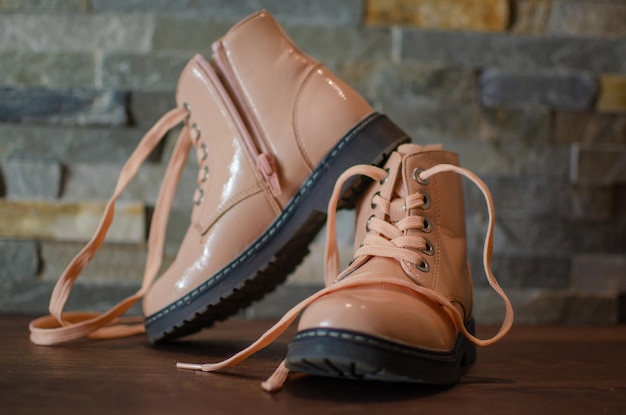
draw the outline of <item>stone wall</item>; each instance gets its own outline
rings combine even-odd
[[[492,189],[498,215],[493,262],[495,274],[512,297],[520,323],[614,323],[626,320],[626,1],[611,0],[290,0],[0,0],[0,312],[45,312],[53,284],[73,256],[90,237],[123,163],[152,122],[174,105],[173,94],[179,72],[194,52],[210,55],[210,44],[241,18],[263,6],[275,14],[302,49],[322,61],[411,134],[415,143],[440,142],[460,154],[463,165],[481,175]],[[170,139],[152,157],[123,196],[109,240],[77,284],[69,307],[103,310],[138,287],[143,271],[147,223],[174,139]],[[502,307],[485,283],[480,262],[486,211],[478,190],[466,186],[468,239],[476,289],[476,313],[480,323],[500,322]],[[311,254],[286,285],[242,314],[248,317],[275,317],[300,298],[321,287],[323,249],[321,236],[311,248]],[[186,168],[170,220],[166,261],[170,261],[187,226],[196,174],[193,160]],[[349,260],[352,228],[350,213],[340,213],[342,259]]]

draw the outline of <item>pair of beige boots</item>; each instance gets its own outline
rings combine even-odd
[[[96,235],[70,264],[51,295],[50,315],[31,322],[31,341],[47,346],[86,337],[117,337],[145,331],[154,343],[189,334],[234,314],[273,289],[301,262],[312,239],[327,220],[325,289],[299,304],[252,346],[222,363],[205,365],[179,364],[183,368],[214,370],[241,361],[276,338],[299,315],[298,335],[290,343],[286,360],[264,385],[267,390],[279,390],[289,369],[312,374],[353,378],[445,384],[457,382],[461,367],[475,360],[475,344],[489,344],[502,338],[512,325],[512,307],[490,271],[494,208],[487,187],[473,174],[459,167],[458,156],[439,147],[405,144],[410,138],[385,116],[375,112],[359,94],[301,51],[267,12],[258,12],[239,23],[214,45],[211,63],[196,55],[182,72],[177,91],[177,108],[169,112],[147,133],[123,169]],[[114,216],[114,202],[167,131],[183,122],[183,127],[170,160],[152,220],[144,282],[140,290],[105,314],[62,312],[73,283],[101,245]],[[474,338],[472,283],[466,256],[465,216],[460,174],[469,178],[484,192],[490,215],[484,254],[485,271],[490,283],[506,303],[506,316],[500,332],[489,341]],[[167,218],[177,184],[192,146],[198,159],[199,171],[190,226],[172,266],[155,281],[161,262]],[[348,268],[339,274],[335,230],[335,209],[356,207],[355,254]],[[145,321],[121,317],[136,301],[142,299]]]

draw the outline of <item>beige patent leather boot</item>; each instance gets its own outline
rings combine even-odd
[[[269,391],[279,390],[290,370],[317,375],[359,379],[446,384],[457,382],[462,366],[472,363],[476,354],[475,345],[488,345],[502,338],[512,326],[513,312],[510,302],[492,274],[490,266],[494,221],[492,200],[486,185],[474,174],[459,167],[458,156],[437,146],[405,144],[392,153],[383,168],[365,165],[350,167],[338,180],[328,208],[326,259],[326,288],[298,304],[251,346],[223,362],[211,364],[178,364],[181,368],[213,371],[239,362],[273,341],[301,314],[296,337],[289,345],[286,359],[262,387]],[[464,207],[461,176],[465,176],[480,188],[487,201],[489,220],[483,260],[488,281],[505,302],[505,320],[500,330],[492,339],[482,340],[474,336],[472,281],[467,261]],[[357,204],[354,260],[339,275],[335,231],[335,212],[344,182],[354,175],[365,175],[375,180]]]
[[[376,179],[358,203],[355,236],[355,255],[352,263],[339,276],[333,267],[336,262],[330,257],[328,286],[361,281],[370,283],[337,291],[318,299],[305,310],[300,319],[297,336],[289,346],[286,365],[291,370],[329,376],[392,381],[408,381],[439,384],[453,383],[458,380],[461,366],[473,363],[476,353],[475,344],[470,341],[474,334],[472,282],[467,257],[464,202],[460,173],[476,177],[458,168],[458,156],[435,146],[402,145],[391,155],[383,171],[375,168],[369,169]],[[511,306],[504,296],[508,314]],[[491,284],[495,282],[488,269]],[[506,323],[510,324],[512,309]]]
[[[143,330],[143,327],[126,328],[115,325],[116,319],[136,301],[143,298],[146,332],[152,341],[161,341],[191,333],[233,314],[270,291],[288,275],[307,253],[307,246],[324,223],[327,204],[336,179],[346,168],[359,163],[383,163],[388,153],[409,138],[386,117],[375,112],[363,98],[319,63],[302,53],[269,13],[259,12],[238,23],[221,39],[214,43],[212,60],[208,62],[198,55],[191,60],[180,77],[176,95],[178,108],[167,114],[146,136],[123,170],[111,205],[135,173],[137,168],[168,129],[182,122],[184,127],[171,160],[153,218],[144,283],[140,291],[105,314],[63,313],[63,306],[73,282],[101,244],[113,216],[112,206],[108,207],[103,222],[94,240],[77,256],[59,282],[51,300],[51,316],[31,323],[31,339],[38,344],[53,344],[87,335],[110,337]],[[159,267],[169,206],[189,147],[194,147],[199,167],[198,179],[190,225],[174,262],[154,283]],[[342,206],[352,207],[364,185],[355,181],[342,190]]]

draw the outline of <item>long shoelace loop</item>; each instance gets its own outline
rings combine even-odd
[[[116,201],[135,176],[142,164],[163,138],[169,130],[188,119],[189,113],[186,108],[176,108],[165,114],[144,136],[121,170],[113,195],[107,203],[100,223],[93,237],[70,263],[56,284],[52,293],[49,307],[50,315],[33,320],[30,324],[30,338],[33,343],[41,345],[53,345],[78,339],[83,337],[98,338],[108,338],[123,337],[145,332],[141,318],[126,318],[120,317],[143,297],[152,284],[161,265],[167,221],[176,188],[184,167],[191,144],[187,124],[182,128],[166,171],[153,214],[148,241],[146,265],[142,283],[138,291],[120,302],[105,313],[77,312],[63,312],[74,283],[102,245],[114,218]]]
[[[442,307],[458,329],[472,342],[480,346],[490,345],[501,339],[511,328],[513,321],[513,308],[508,298],[498,283],[491,270],[490,260],[493,246],[494,212],[492,197],[485,183],[474,174],[465,169],[450,164],[440,164],[421,172],[420,177],[425,180],[443,172],[454,172],[468,178],[481,190],[487,202],[489,221],[483,252],[483,261],[485,273],[489,283],[502,299],[505,305],[505,316],[499,331],[490,339],[480,339],[469,333],[465,326],[464,318],[448,299],[440,293],[408,281],[391,281],[383,277],[365,277],[343,278],[338,273],[339,263],[336,234],[336,210],[343,185],[350,178],[356,175],[364,175],[376,180],[382,180],[387,175],[384,170],[374,166],[360,165],[349,168],[337,179],[328,207],[325,261],[326,266],[325,275],[326,287],[299,303],[286,313],[281,319],[250,346],[229,358],[220,362],[204,364],[178,363],[177,368],[207,371],[215,371],[239,363],[270,344],[281,335],[305,308],[320,298],[337,291],[368,286],[384,286],[398,288],[413,292]],[[370,239],[373,243],[380,242],[387,248],[399,255],[398,261],[412,261],[415,257],[407,252],[407,247],[421,246],[422,241],[417,240],[401,239],[401,243],[392,243],[385,237],[384,242],[379,239]],[[283,360],[271,377],[261,384],[262,388],[269,392],[279,391],[286,380],[289,372]],[[394,230],[379,222],[377,232],[383,231],[395,238],[402,237]],[[372,253],[375,248],[366,248],[361,253],[361,259],[378,253]],[[416,219],[404,223],[399,226],[424,226]],[[419,205],[418,197],[407,198],[407,203]],[[341,275],[348,274],[351,268],[359,266],[356,261]]]

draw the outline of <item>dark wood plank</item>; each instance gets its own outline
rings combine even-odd
[[[571,327],[515,327],[505,341],[480,350],[478,363],[466,373],[458,385],[444,388],[415,385],[356,381],[302,376],[293,376],[280,394],[267,394],[260,389],[259,383],[270,375],[282,358],[293,329],[274,344],[238,366],[217,373],[204,373],[175,369],[176,361],[206,362],[219,360],[246,346],[268,327],[269,323],[232,320],[173,344],[151,347],[144,337],[105,341],[83,341],[59,347],[33,346],[28,340],[27,324],[30,318],[22,316],[0,316],[2,339],[0,346],[0,414],[40,413],[63,414],[106,413],[130,414],[189,413],[321,414],[331,413],[352,414],[373,413],[396,414],[426,413],[449,414],[626,414],[626,327],[575,328]],[[478,334],[486,336],[492,329],[481,327]]]

